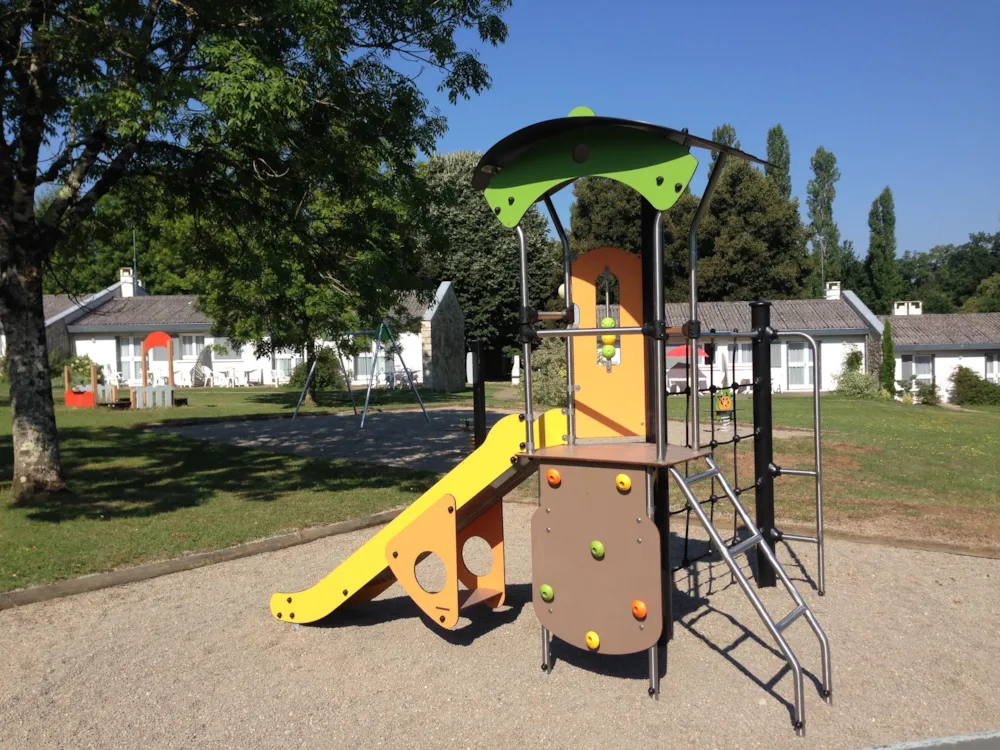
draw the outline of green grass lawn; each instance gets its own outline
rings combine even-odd
[[[187,389],[190,405],[173,409],[129,411],[57,409],[64,466],[72,492],[63,497],[0,504],[0,591],[231,545],[287,531],[364,515],[409,503],[434,480],[428,473],[384,467],[367,467],[340,461],[296,457],[190,440],[169,434],[144,432],[138,427],[167,420],[235,419],[290,415],[299,393],[288,389]],[[869,534],[1000,547],[1000,409],[978,411],[906,406],[879,401],[858,401],[830,395],[822,398],[827,526]],[[812,487],[808,479],[782,477],[777,480],[778,518],[785,521],[808,522],[814,517]],[[806,429],[812,424],[811,398],[781,394],[773,399],[775,426]],[[0,490],[9,498],[12,464],[8,395],[0,389]],[[811,465],[811,437],[775,440],[776,461],[781,465],[802,468]],[[517,408],[521,401],[509,384],[488,384],[487,399],[491,405]],[[304,413],[331,413],[351,409],[342,394],[320,393],[317,405],[304,407]],[[739,445],[739,485],[752,483],[752,440]],[[377,408],[414,407],[412,392],[379,393]],[[471,391],[454,394],[424,394],[429,405],[471,405]],[[737,397],[739,432],[748,434],[752,415],[749,398]],[[732,448],[718,452],[723,467],[732,472]],[[670,417],[683,418],[682,401],[670,399]]]
[[[205,420],[290,416],[300,395],[292,389],[184,389],[190,405],[171,409],[125,410],[64,408],[58,388],[56,411],[64,469],[72,492],[64,496],[11,504],[12,456],[8,390],[0,389],[0,490],[9,500],[0,505],[0,592],[147,561],[229,546],[286,531],[357,517],[408,504],[435,479],[428,473],[381,466],[376,469],[343,461],[296,457],[184,439],[175,435],[143,432],[138,426],[172,420]],[[319,393],[317,406],[304,406],[302,414],[342,412],[351,408],[345,394]],[[412,391],[378,392],[372,407],[380,409],[417,407]],[[471,390],[453,394],[421,393],[428,406],[472,405]],[[511,406],[493,397],[510,386],[488,384],[487,403]]]

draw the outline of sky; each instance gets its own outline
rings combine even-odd
[[[791,144],[793,195],[798,196],[804,221],[810,158],[819,145],[836,154],[841,175],[833,214],[842,234],[863,258],[868,248],[867,216],[872,202],[887,184],[894,193],[898,253],[965,241],[972,231],[1000,232],[1000,0],[959,0],[955,2],[787,1],[678,3],[661,0],[517,0],[505,16],[510,31],[507,43],[495,48],[482,45],[474,34],[461,38],[466,47],[475,44],[494,81],[491,90],[452,106],[444,95],[429,90],[430,101],[448,118],[449,130],[439,142],[439,151],[484,150],[504,136],[533,122],[563,116],[579,104],[589,106],[598,114],[652,122],[708,137],[717,124],[732,123],[744,150],[765,158],[767,129],[780,121]],[[693,149],[701,164],[692,186],[697,194],[704,188],[709,153]],[[570,190],[555,199],[564,223],[569,223]]]

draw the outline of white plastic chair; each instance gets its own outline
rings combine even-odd
[[[191,387],[191,383],[190,370],[182,370],[174,370],[174,381],[175,387]]]
[[[197,370],[199,377],[203,378],[204,383],[204,387],[212,387],[216,384],[217,376],[211,369],[203,365],[196,365],[194,370]]]

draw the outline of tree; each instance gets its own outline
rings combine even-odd
[[[741,146],[740,141],[737,139],[735,127],[727,122],[714,128],[712,134],[713,141],[722,145],[729,146],[739,149]],[[711,151],[711,162],[707,175],[710,176],[714,170],[715,165],[719,155],[718,151]]]
[[[428,237],[430,273],[436,280],[452,280],[463,310],[466,337],[469,342],[478,341],[491,351],[495,368],[504,349],[515,346],[521,302],[519,245],[514,232],[500,224],[490,209],[482,193],[472,188],[470,179],[482,154],[466,151],[431,157],[421,168],[429,193],[427,200],[428,225],[435,234]],[[528,241],[529,294],[532,307],[544,309],[547,300],[556,295],[562,264],[561,246],[549,241],[547,221],[533,206],[520,221]]]
[[[886,318],[882,339],[882,360],[880,374],[880,381],[882,388],[894,396],[896,392],[895,369],[896,364],[895,359],[891,320]]]
[[[640,220],[642,198],[638,192],[623,183],[600,177],[584,177],[573,185],[574,201],[570,208],[571,228],[571,248],[574,253],[579,254],[598,247],[615,247],[635,253],[640,252],[642,244]]]
[[[965,301],[960,312],[977,312],[981,313],[992,312],[1000,312],[1000,273],[996,273],[982,281],[977,288],[976,293]]]
[[[325,3],[308,0],[249,0],[239,3],[165,2],[158,0],[94,0],[88,3],[51,0],[23,0],[0,13],[0,74],[3,124],[0,145],[0,318],[7,337],[13,428],[15,494],[63,488],[47,361],[42,304],[42,268],[60,241],[75,234],[103,197],[132,178],[152,174],[168,189],[190,195],[196,204],[226,204],[227,212],[247,214],[309,203],[313,192],[328,183],[363,197],[383,168],[403,169],[418,150],[430,151],[445,122],[431,111],[413,78],[413,62],[436,71],[452,102],[489,86],[487,70],[473,53],[459,50],[455,38],[471,27],[485,43],[502,43],[508,31],[500,16],[511,0],[461,0],[404,4],[359,0]],[[42,213],[36,210],[39,197],[53,193]]]
[[[718,183],[698,236],[700,297],[705,300],[787,299],[802,296],[809,269],[805,230],[800,219],[797,200],[787,200],[775,184],[758,169],[745,161],[735,160],[726,169]],[[682,256],[686,270],[688,218],[682,236],[671,236],[667,259]],[[686,278],[679,274],[668,289],[668,299],[687,299]],[[679,203],[672,211],[685,210]],[[693,214],[693,200],[687,209]],[[675,220],[683,221],[680,212]]]
[[[779,122],[768,131],[767,146],[767,160],[769,165],[766,169],[766,175],[775,182],[784,198],[790,200],[792,196],[792,187],[790,173],[790,147],[788,139]]]
[[[868,219],[870,233],[869,248],[866,265],[870,287],[870,299],[866,301],[876,314],[889,314],[892,308],[892,304],[903,288],[896,258],[895,222],[894,203],[891,189],[887,186],[873,202]]]
[[[807,185],[807,209],[810,222],[809,231],[813,252],[813,271],[810,283],[811,296],[823,296],[826,279],[845,281],[844,255],[840,241],[839,229],[833,218],[833,205],[836,195],[836,183],[841,178],[835,155],[819,146],[809,162],[814,175]],[[853,258],[853,247],[849,252]]]

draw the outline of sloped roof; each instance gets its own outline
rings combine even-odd
[[[882,316],[882,320],[891,322],[894,344],[902,346],[967,346],[985,345],[1000,346],[1000,313],[971,313],[967,314],[926,314],[907,316]]]
[[[52,295],[43,295],[43,308],[45,321],[72,307],[90,295],[51,294]]]
[[[867,332],[868,328],[865,322],[844,300],[807,299],[803,300],[778,300],[771,303],[771,324],[774,329],[788,331],[857,330]],[[749,302],[737,301],[733,302],[703,302],[698,305],[699,315],[703,330],[736,331],[749,331],[751,327]],[[680,325],[689,319],[689,307],[687,303],[667,303],[666,308],[667,323],[672,326]]]
[[[74,326],[84,326],[119,327],[123,328],[174,325],[203,325],[207,328],[211,327],[213,321],[196,307],[197,297],[192,295],[165,295],[136,297],[115,298],[75,321]]]

